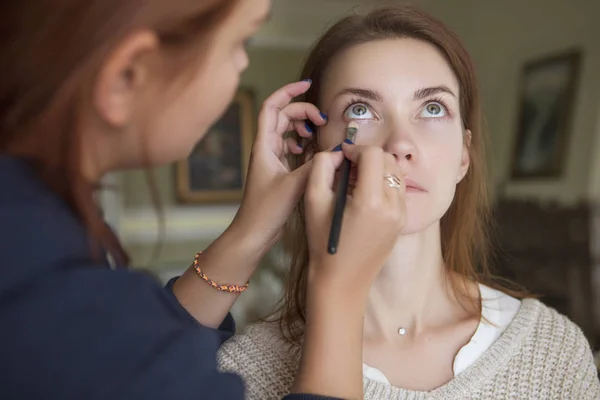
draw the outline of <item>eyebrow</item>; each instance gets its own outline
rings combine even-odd
[[[336,97],[349,94],[354,95],[370,100],[381,102],[383,101],[383,96],[376,91],[370,89],[352,88],[346,88],[337,93]]]
[[[424,99],[440,93],[448,93],[456,98],[456,96],[448,86],[444,85],[440,85],[438,86],[428,87],[419,89],[414,93],[413,100],[417,101],[418,100],[422,100]]]
[[[358,96],[369,100],[381,102],[383,101],[383,96],[378,92],[374,90],[369,89],[355,88],[345,88],[338,93],[335,97],[349,94]],[[456,98],[456,96],[452,90],[448,86],[444,85],[438,85],[440,86],[427,87],[416,90],[413,96],[414,101],[422,100],[424,99],[440,93],[447,93],[451,95]]]

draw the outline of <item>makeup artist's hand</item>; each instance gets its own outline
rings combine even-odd
[[[341,153],[321,152],[315,156],[305,195],[306,226],[310,257],[306,298],[306,320],[304,331],[303,351],[293,391],[300,394],[309,391],[326,394],[335,394],[340,397],[359,399],[363,397],[362,355],[364,312],[371,283],[388,257],[405,222],[404,183],[398,188],[391,188],[384,177],[389,173],[401,178],[403,174],[392,155],[384,152],[380,147],[367,147],[343,144],[343,154],[357,166],[358,174],[353,193],[348,196],[337,253],[333,256],[326,252],[335,199],[334,180],[336,170],[342,162]]]
[[[201,268],[214,282],[243,285],[249,280],[263,256],[277,240],[284,224],[304,192],[312,162],[308,162],[291,173],[285,157],[289,153],[299,154],[303,151],[293,139],[283,139],[287,131],[296,130],[301,137],[309,137],[312,133],[307,129],[305,120],[310,120],[315,126],[323,126],[327,120],[314,105],[300,102],[290,104],[293,98],[307,91],[311,83],[303,81],[286,85],[272,94],[264,103],[259,116],[257,135],[253,146],[243,200],[234,220],[227,230],[205,250],[201,257]],[[175,282],[174,291],[181,304],[203,325],[217,328],[238,296],[218,292],[198,278],[195,271],[191,268]]]
[[[311,81],[301,81],[284,86],[272,94],[263,104],[258,121],[258,131],[252,151],[243,201],[231,228],[242,233],[241,236],[251,240],[250,246],[260,254],[266,253],[279,237],[283,226],[304,192],[311,167],[311,161],[291,172],[285,157],[290,153],[300,154],[303,150],[293,138],[284,139],[284,133],[294,130],[302,137],[309,137],[313,134],[306,122],[308,120],[317,126],[326,125],[327,119],[315,105],[301,102],[291,103],[292,99],[306,92],[311,85]]]
[[[358,289],[365,293],[389,255],[404,225],[406,217],[405,197],[405,187],[403,183],[399,188],[390,187],[385,175],[392,174],[402,179],[403,173],[392,155],[383,151],[380,147],[343,144],[343,154],[357,166],[357,178],[353,193],[348,198],[344,213],[339,245],[336,255],[330,255],[327,251],[327,244],[335,199],[334,176],[340,161],[333,153],[319,153],[315,158],[305,195],[306,223],[312,275],[336,282],[348,290]]]

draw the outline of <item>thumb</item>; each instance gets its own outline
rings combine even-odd
[[[320,152],[312,159],[313,165],[310,174],[309,181],[306,190],[311,192],[306,194],[312,198],[317,199],[327,193],[331,193],[336,171],[340,166],[344,158],[342,152]]]
[[[306,188],[307,184],[312,168],[313,164],[313,160],[309,160],[301,166],[290,172],[284,177],[282,186],[283,186],[287,196],[289,196],[297,201],[304,192]]]
[[[359,161],[361,154],[365,151],[368,146],[352,144],[345,142],[342,145],[342,151],[345,157],[349,159],[352,163],[357,164]]]

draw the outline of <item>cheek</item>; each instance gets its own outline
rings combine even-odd
[[[318,144],[319,150],[324,150],[335,146],[339,144],[344,140],[345,134],[344,132],[345,128],[345,124],[341,121],[330,120],[326,125],[319,128],[317,134]]]
[[[457,178],[460,173],[460,168],[462,156],[462,147],[453,143],[449,143],[444,146],[436,146],[436,149],[431,151],[427,157],[429,166],[428,170],[431,171],[431,177],[435,182],[435,186],[438,190],[439,195],[446,196],[453,196],[454,191],[457,183]]]
[[[359,125],[359,131],[356,140],[356,144],[363,145],[382,146],[385,144],[386,136],[386,131],[384,128],[384,124],[381,122],[373,120],[355,120]]]
[[[242,72],[248,67],[249,63],[249,58],[245,48],[241,47],[240,47],[235,51],[234,52],[233,57],[233,61],[235,69],[241,73]]]
[[[239,52],[238,57],[233,54],[224,52],[219,52],[213,57],[213,61],[200,71],[200,75],[192,87],[190,88],[192,92],[190,102],[189,117],[190,121],[195,121],[194,132],[190,132],[190,135],[195,136],[196,140],[203,136],[206,132],[225,112],[231,103],[235,95],[239,82],[241,69],[239,63],[247,63],[245,52]]]
[[[462,158],[463,140],[463,135],[461,129],[453,125],[445,124],[441,122],[432,122],[422,131],[422,136],[429,149],[430,157],[434,158],[435,162],[439,164],[438,167],[448,169],[455,169],[459,167]]]
[[[238,83],[239,76],[232,63],[216,68],[215,64],[204,67],[198,76],[183,88],[181,94],[163,109],[160,116],[156,118],[156,122],[152,127],[152,134],[148,136],[153,163],[166,163],[176,161],[187,157],[194,147],[204,136],[208,130],[224,113],[234,97]]]

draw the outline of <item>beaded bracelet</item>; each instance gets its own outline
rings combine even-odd
[[[218,284],[210,279],[201,269],[198,261],[200,256],[203,252],[201,251],[196,254],[193,264],[193,266],[197,273],[199,277],[211,286],[217,290],[234,294],[238,294],[242,293],[248,289],[249,282],[242,286],[230,284],[223,284],[225,285]]]

